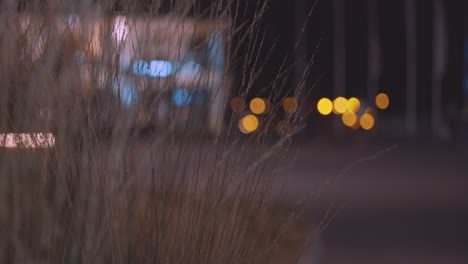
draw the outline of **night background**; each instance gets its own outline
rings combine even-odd
[[[316,130],[332,121],[315,114],[310,117],[311,128],[307,137],[316,142],[328,142],[333,146],[320,144],[311,146],[314,159],[321,160],[313,163],[324,172],[337,171],[369,153],[395,144],[398,148],[349,172],[326,202],[347,204],[323,234],[324,246],[330,254],[327,263],[463,263],[467,261],[468,241],[468,231],[465,224],[468,220],[466,187],[468,186],[466,110],[467,101],[466,78],[467,30],[467,3],[462,1],[438,1],[443,5],[445,22],[443,47],[435,48],[433,39],[440,39],[432,29],[436,19],[433,1],[319,1],[307,25],[303,50],[306,54],[297,55],[310,57],[316,45],[320,44],[309,84],[324,76],[311,93],[311,100],[315,102],[322,97],[353,96],[371,101],[372,93],[386,92],[390,98],[390,107],[380,113],[375,132],[367,135],[346,134],[331,126],[321,133]],[[313,1],[295,1],[301,8],[286,4],[282,1],[272,1],[268,27],[273,27],[284,37],[283,50],[288,50],[294,39],[295,20],[298,13],[304,16],[311,7]],[[415,130],[408,130],[405,126],[408,100],[407,63],[408,54],[405,9],[408,2],[413,2],[415,8],[412,14],[415,23],[413,32],[416,43],[414,87],[416,98],[408,103],[416,106]],[[439,99],[444,123],[452,131],[445,136],[432,131],[431,117],[433,109],[431,102],[433,67],[436,62],[434,51],[445,59]],[[368,87],[369,65],[372,61],[369,56],[378,57],[377,62],[370,67],[380,66],[380,71],[374,82],[375,87]],[[336,23],[341,23],[340,49],[345,56],[334,59],[336,40],[333,30]],[[377,30],[380,53],[372,53],[368,39],[370,30]],[[344,78],[341,92],[337,93],[333,87],[335,78]],[[334,63],[343,63],[344,72],[338,77],[334,72]],[[338,4],[343,17],[340,22],[334,17]]]
[[[416,99],[407,103],[407,41],[405,15],[405,1],[342,1],[341,5],[342,21],[336,21],[335,1],[301,1],[286,3],[279,1],[270,1],[268,10],[262,23],[263,29],[267,31],[266,43],[275,43],[274,54],[269,60],[267,67],[256,87],[260,92],[277,72],[287,54],[291,64],[296,64],[296,70],[302,72],[306,62],[315,54],[314,62],[307,84],[312,90],[308,99],[314,103],[323,97],[350,96],[367,99],[373,93],[386,92],[390,97],[392,106],[378,114],[380,118],[404,122],[408,103],[415,106],[417,118],[417,135],[429,139],[431,135],[432,68],[436,62],[433,55],[435,49],[442,58],[443,72],[440,99],[442,115],[445,117],[455,110],[459,119],[463,110],[464,90],[464,39],[467,31],[466,4],[461,1],[443,1],[444,30],[441,49],[434,47],[433,38],[440,39],[433,29],[435,18],[433,4],[422,1],[415,1],[414,23],[415,52],[415,87]],[[334,65],[339,65],[345,70],[342,74],[342,91],[337,93],[334,89]],[[380,132],[391,134],[390,136],[406,136],[409,132],[399,127],[390,127]],[[377,35],[377,50],[369,48],[369,30],[375,30]],[[298,50],[293,48],[298,38],[297,34],[305,23],[305,31],[301,36]],[[342,24],[342,36],[334,36],[334,25]],[[339,45],[344,56],[334,59],[335,54],[334,45]],[[368,68],[380,67],[376,77],[369,76],[368,72]],[[375,87],[368,87],[368,78],[375,78]],[[315,122],[319,122],[320,116],[314,116]],[[309,12],[314,5],[315,7],[308,19]],[[265,56],[270,46],[264,48]],[[290,85],[294,86],[294,80],[290,80]],[[390,125],[382,124],[382,128]]]
[[[384,0],[328,1],[278,1],[272,0],[262,23],[263,29],[267,30],[266,43],[276,43],[275,51],[250,97],[260,96],[287,56],[297,72],[301,73],[315,54],[314,62],[306,84],[311,90],[309,97],[300,99],[307,109],[313,109],[308,118],[306,131],[298,138],[300,153],[295,169],[296,174],[288,179],[290,195],[296,197],[318,187],[331,175],[336,175],[362,159],[366,161],[347,172],[322,198],[314,202],[308,218],[311,222],[319,223],[329,207],[342,209],[322,234],[323,263],[465,263],[468,259],[468,200],[467,103],[468,5],[463,1],[388,1]],[[315,108],[319,98],[356,97],[373,104],[373,96],[383,92],[390,97],[390,106],[378,114],[378,120],[372,131],[352,130],[341,126],[339,118],[320,115]],[[433,67],[441,68],[439,93],[435,95],[433,89]],[[441,118],[433,120],[435,110],[432,100],[436,95]],[[305,30],[300,39],[298,48],[293,48],[305,22]],[[371,156],[392,147],[396,148],[376,158]],[[444,10],[436,14],[434,2],[439,2]],[[413,31],[408,33],[408,15],[413,21]],[[442,31],[434,31],[434,24],[443,23]],[[414,69],[408,70],[408,60],[412,57]],[[295,86],[295,81],[293,76],[289,81],[289,86]],[[409,90],[415,91],[412,99],[408,97]],[[412,2],[414,9],[408,14],[408,7]],[[409,35],[416,42],[407,44]],[[369,37],[374,32],[376,39]],[[407,50],[413,44],[412,52]]]

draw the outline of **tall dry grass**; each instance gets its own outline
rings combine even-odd
[[[0,133],[19,133],[42,132],[55,134],[55,145],[49,148],[34,149],[20,148],[12,149],[0,148],[0,263],[271,263],[292,263],[306,240],[300,235],[291,252],[281,259],[279,251],[290,231],[297,227],[297,216],[294,211],[281,210],[272,191],[272,187],[292,136],[300,129],[303,114],[286,115],[288,125],[283,130],[282,136],[272,143],[268,138],[281,104],[273,104],[272,114],[263,117],[260,131],[247,136],[238,133],[237,124],[240,114],[233,114],[221,132],[211,133],[204,124],[196,137],[192,132],[192,110],[182,114],[172,107],[167,108],[173,117],[166,123],[154,123],[152,133],[143,137],[137,130],[150,109],[156,109],[164,93],[157,94],[151,102],[138,101],[129,109],[123,107],[119,93],[112,92],[110,83],[120,83],[122,71],[119,61],[124,52],[112,24],[117,16],[128,15],[126,23],[131,26],[138,18],[145,17],[146,38],[140,38],[132,45],[134,57],[150,54],[155,47],[152,32],[151,18],[165,18],[176,22],[175,30],[187,30],[185,21],[212,21],[203,29],[207,32],[223,31],[225,51],[225,70],[212,97],[226,101],[228,96],[247,97],[266,62],[259,55],[259,51],[272,49],[264,40],[264,33],[259,24],[267,8],[267,1],[254,2],[255,16],[248,16],[241,1],[213,1],[208,8],[196,1],[118,1],[2,1],[0,5]],[[287,58],[268,87],[270,101],[278,101],[281,91],[285,89],[290,70]],[[174,58],[181,60],[183,44],[181,40],[179,44],[168,47]],[[232,83],[239,87],[237,94],[227,94],[223,87]],[[177,87],[169,80],[157,88],[163,91],[170,91]],[[147,88],[154,84],[144,81],[137,82],[137,88]],[[305,94],[300,84],[293,94],[298,98]],[[80,18],[72,25],[67,21],[71,13]],[[75,52],[85,55],[86,63],[81,63]],[[201,79],[195,89],[202,89],[206,83]],[[187,121],[178,125],[170,123],[183,118]],[[214,98],[208,107],[218,107]],[[199,29],[191,29],[195,40]],[[162,38],[178,38],[169,33]],[[217,115],[217,125],[225,117]],[[235,69],[238,73],[231,83]]]

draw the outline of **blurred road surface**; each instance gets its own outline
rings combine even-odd
[[[369,144],[346,144],[304,143],[298,144],[294,165],[290,169],[284,194],[285,199],[294,201],[309,193],[315,194],[320,191],[319,197],[313,201],[306,213],[306,219],[313,225],[325,219],[327,212],[338,213],[321,234],[322,249],[322,263],[330,264],[347,263],[395,263],[402,264],[468,263],[468,147],[425,142],[395,141],[388,140]],[[310,258],[304,258],[304,263],[312,263]]]

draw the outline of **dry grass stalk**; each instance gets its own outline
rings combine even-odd
[[[221,132],[212,137],[197,139],[191,132],[191,123],[154,123],[152,136],[143,140],[134,129],[148,122],[148,109],[157,109],[165,95],[157,94],[152,102],[138,101],[129,109],[122,106],[123,71],[121,59],[127,52],[122,46],[122,33],[114,22],[130,13],[122,23],[130,28],[128,35],[135,34],[136,24],[142,22],[147,34],[138,34],[131,46],[132,57],[145,57],[154,52],[154,43],[171,37],[166,55],[175,60],[183,60],[186,34],[194,41],[199,41],[199,36],[222,31],[226,53],[224,65],[225,71],[220,75],[207,111],[217,106],[217,96],[225,101],[227,95],[222,88],[231,83],[232,69],[240,69],[239,96],[246,98],[263,66],[259,57],[259,49],[267,49],[259,22],[267,9],[267,4],[259,0],[254,17],[246,17],[240,0],[214,1],[207,9],[197,1],[161,1],[145,4],[141,1],[119,1],[115,3],[87,1],[49,1],[45,4],[40,1],[1,1],[0,6],[0,71],[2,75],[0,86],[0,133],[19,133],[41,132],[55,134],[55,146],[44,149],[0,149],[0,263],[268,263],[277,256],[277,247],[297,219],[293,214],[278,213],[271,190],[278,164],[293,135],[303,121],[301,115],[290,115],[287,119],[289,125],[274,147],[268,147],[267,132],[272,129],[274,114],[264,117],[262,131],[246,137],[237,132],[237,113]],[[275,100],[284,88],[288,70],[285,63],[271,83],[269,99]],[[151,21],[162,17],[169,27],[173,25],[174,34],[152,32]],[[171,107],[172,120],[192,120],[195,113],[189,109],[182,113]],[[153,85],[148,79],[135,79],[136,88],[144,93]],[[174,79],[158,84],[161,91],[172,91],[177,87]],[[208,82],[200,77],[193,89],[202,89]],[[206,124],[197,134],[209,135]],[[281,105],[273,105],[272,113],[280,111]],[[200,21],[199,28],[193,28],[193,21]],[[206,71],[211,73],[216,71],[208,67]],[[304,93],[298,89],[296,95]]]

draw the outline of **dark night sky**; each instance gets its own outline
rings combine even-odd
[[[383,63],[383,70],[380,78],[378,90],[389,93],[392,98],[392,108],[386,113],[391,115],[404,113],[406,85],[405,77],[405,40],[404,0],[380,0],[379,5],[379,22]],[[347,92],[344,96],[365,96],[366,92],[367,64],[367,0],[346,1],[346,86]],[[332,97],[332,51],[333,41],[332,37],[333,21],[331,0],[320,0],[307,27],[307,40],[306,45],[309,59],[312,52],[320,40],[320,45],[316,63],[309,79],[310,86],[324,74],[319,84],[312,93],[313,98],[324,96]],[[462,74],[463,40],[464,30],[463,1],[444,1],[446,10],[449,39],[448,67],[443,86],[443,103],[454,102],[459,106],[462,96]],[[278,36],[279,40],[274,57],[270,59],[269,65],[258,84],[256,89],[261,89],[276,72],[286,54],[292,54],[292,47],[294,43],[294,1],[271,0],[263,25],[269,31],[267,39],[273,42]],[[432,51],[432,4],[427,1],[418,1],[417,35],[418,43],[418,111],[422,114],[430,113]],[[308,5],[312,5],[313,1],[306,1]]]

